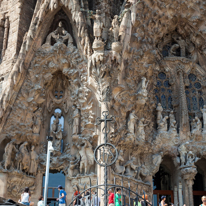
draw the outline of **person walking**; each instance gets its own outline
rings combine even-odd
[[[77,195],[78,196],[75,201],[73,201],[73,206],[78,205],[78,206],[81,205],[81,198],[84,199],[79,194],[81,193],[77,191],[74,193],[74,196],[76,197]],[[78,195],[79,195],[79,196]],[[83,200],[82,201],[83,201]]]
[[[108,202],[108,206],[114,206],[114,192],[113,194],[112,189],[110,189],[108,190],[109,198],[108,196],[109,201]]]
[[[116,189],[115,200],[115,206],[121,206],[121,189],[119,188]]]
[[[162,196],[161,198],[161,202],[160,202],[159,206],[167,206],[166,202],[165,204],[166,198],[166,196]]]
[[[30,192],[28,187],[27,186],[24,190],[24,191],[21,195],[20,202],[25,205],[29,206],[33,206],[34,204],[35,203],[30,201],[31,197]]]
[[[206,206],[206,196],[202,196],[202,198],[201,199],[203,204],[199,205],[202,206]]]
[[[58,186],[59,194],[59,198],[57,198],[57,201],[59,201],[59,206],[66,206],[66,197],[67,193],[64,191],[62,186],[60,185]]]
[[[40,196],[39,199],[37,206],[44,206],[44,201],[42,200],[44,200],[43,196]]]
[[[146,194],[144,195],[142,195],[142,199],[143,199],[141,202],[141,206],[148,206],[148,195]],[[145,202],[146,199],[146,204]],[[145,200],[144,201],[144,199],[145,199]]]

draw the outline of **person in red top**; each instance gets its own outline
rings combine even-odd
[[[108,192],[109,196],[108,200],[109,198],[108,205],[109,206],[114,206],[114,192],[113,194],[112,189],[109,189]]]

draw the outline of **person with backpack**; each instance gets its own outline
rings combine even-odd
[[[203,204],[199,205],[202,206],[206,206],[206,196],[202,196],[201,201],[202,199]]]

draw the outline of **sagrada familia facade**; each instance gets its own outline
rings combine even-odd
[[[104,141],[103,126],[96,124],[96,118],[102,116],[102,112],[107,111],[114,117],[114,122],[109,125],[110,132],[107,139],[118,149],[118,159],[108,170],[108,178],[111,183],[115,177],[116,183],[129,186],[135,191],[137,187],[139,194],[147,193],[151,202],[156,205],[162,195],[166,195],[170,203],[191,206],[199,204],[201,195],[206,195],[206,54],[206,3],[202,0],[99,0],[0,0],[0,170],[0,196],[17,201],[25,187],[30,187],[33,202],[37,200],[44,190],[43,179],[46,167],[47,145],[47,136],[53,137],[54,152],[51,157],[50,170],[64,173],[65,189],[70,199],[77,187],[81,190],[88,187],[90,179],[93,185],[97,184],[97,176],[100,182],[104,179],[103,171],[94,160],[94,149]]]

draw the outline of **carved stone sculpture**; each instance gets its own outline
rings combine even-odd
[[[173,37],[174,40],[179,44],[181,53],[181,57],[186,57],[186,44],[185,40],[184,40],[180,37]]]
[[[146,79],[147,78],[143,77],[142,78],[141,86],[137,94],[138,101],[137,102],[138,104],[143,105],[147,102],[145,101],[149,98],[147,97],[148,95],[147,89],[148,83],[148,81],[146,84]]]
[[[194,118],[192,124],[191,122],[192,128],[191,134],[192,136],[195,140],[201,140],[202,124],[199,118],[197,117],[196,116],[195,119]]]
[[[167,132],[167,122],[168,116],[165,116],[160,122],[158,125],[158,133]]]
[[[38,164],[38,156],[35,150],[35,148],[36,147],[32,146],[30,154],[31,161],[30,165],[29,174],[31,174],[35,176],[36,176],[37,172]]]
[[[22,170],[23,170],[27,173],[29,172],[30,166],[30,155],[27,148],[28,144],[28,142],[24,142],[20,147],[19,150],[22,156]]]
[[[159,126],[160,121],[161,123],[162,117],[162,113],[163,109],[160,103],[158,103],[158,105],[156,109],[157,111],[157,123]]]
[[[178,149],[178,150],[180,154],[180,156],[181,166],[185,165],[186,161],[186,158],[187,150],[184,144],[182,144]]]
[[[120,149],[118,157],[115,164],[115,172],[119,174],[122,174],[123,175],[125,171],[125,166],[124,166],[120,163],[124,162],[123,153],[122,149],[121,151]]]
[[[141,119],[140,120],[138,124],[137,131],[137,137],[142,140],[144,141],[145,139],[145,133],[144,129],[146,125],[147,127],[147,124],[144,124],[145,119],[143,118]]]
[[[80,165],[80,172],[81,174],[85,174],[85,175],[90,173],[91,168],[94,164],[94,153],[92,149],[92,146],[89,141],[84,139],[83,141],[84,145],[82,146],[78,145],[77,148],[79,149],[79,153],[81,158]]]
[[[73,177],[74,175],[74,171],[76,167],[79,163],[80,159],[76,159],[76,157],[72,157],[71,161],[70,159],[70,164],[68,170],[68,175],[69,177]]]
[[[92,15],[93,20],[94,18],[94,23],[93,30],[95,39],[100,40],[101,40],[102,36],[102,32],[104,24],[102,20],[102,19],[101,15],[100,10],[96,10],[96,15]]]
[[[135,113],[134,109],[129,115],[128,122],[128,130],[131,134],[135,134],[135,127],[137,118],[135,114]]]
[[[136,158],[134,157],[132,157],[131,160],[127,161],[124,166],[126,169],[125,175],[128,176],[134,177],[134,179],[137,173],[137,170],[139,165],[135,165],[134,162],[135,160],[136,162]]]
[[[13,150],[14,152],[18,152],[18,151],[15,146],[14,143],[15,145],[15,139],[13,140],[6,145],[5,150],[4,158],[5,160],[5,169],[7,170],[10,165],[11,165],[13,161],[11,161]]]
[[[38,111],[36,111],[33,118],[34,118],[33,122],[34,120],[33,129],[32,130],[34,134],[39,134],[40,132],[41,125],[42,121],[42,109],[40,108],[39,107]]]
[[[112,23],[112,28],[111,29],[113,33],[115,43],[116,42],[118,42],[119,34],[119,29],[120,27],[119,26],[118,15],[115,15],[113,20]]]
[[[205,132],[206,130],[206,106],[205,104],[203,108],[201,108],[201,111],[203,115],[203,122],[204,128],[203,126]]]
[[[74,106],[72,107],[73,111],[73,135],[78,135],[79,134],[80,124],[80,112],[78,108]]]

